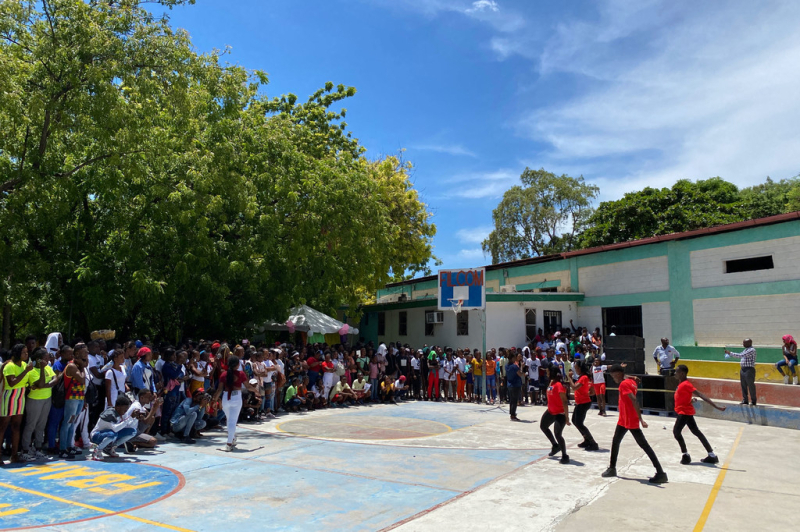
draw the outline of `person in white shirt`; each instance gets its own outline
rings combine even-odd
[[[124,360],[124,350],[118,350],[113,353],[113,366],[106,371],[104,378],[105,409],[114,407],[119,396],[124,395],[127,390],[127,383],[126,385],[127,376],[123,366]]]
[[[669,344],[668,338],[661,338],[661,345],[656,348],[653,353],[653,357],[658,365],[660,374],[665,376],[669,376],[673,374],[675,366],[680,357],[680,353],[675,348]]]
[[[384,358],[385,361],[385,356],[388,352],[386,344],[383,342],[381,342],[378,347],[377,350],[377,354]]]
[[[394,394],[395,400],[400,400],[404,399],[407,392],[407,389],[405,385],[406,380],[405,376],[401,375],[394,383]]]
[[[452,351],[449,347],[446,358],[442,366],[443,372],[443,377],[446,383],[446,388],[445,398],[446,400],[455,401],[456,397],[456,367],[452,357]]]
[[[528,373],[528,391],[530,398],[530,403],[534,405],[538,404],[539,398],[539,370],[541,363],[535,353],[529,358],[525,359],[524,358]]]

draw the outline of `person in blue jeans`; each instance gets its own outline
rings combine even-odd
[[[164,389],[166,392],[162,409],[160,431],[161,435],[165,437],[170,434],[170,424],[171,418],[181,399],[180,385],[177,381],[182,375],[180,368],[175,362],[175,349],[169,348],[164,350],[162,357],[164,362],[161,372],[163,377]]]
[[[91,455],[92,460],[103,461],[103,452],[114,459],[119,456],[114,449],[136,436],[136,428],[138,424],[138,418],[134,417],[122,418],[130,406],[131,402],[125,395],[120,395],[116,400],[115,406],[104,410],[99,417],[97,423],[91,433],[90,438],[92,442]]]
[[[192,397],[186,399],[178,405],[171,418],[171,427],[173,432],[183,443],[192,444],[197,442],[192,438],[200,432],[206,425],[204,418],[205,410],[210,400],[210,396],[206,396],[204,388],[199,388],[194,392]]]
[[[84,343],[80,343],[75,346],[73,359],[66,367],[63,374],[65,393],[64,415],[59,434],[59,458],[70,459],[80,453],[74,446],[74,436],[79,414],[85,408],[86,377],[88,361],[88,349]]]
[[[783,367],[788,367],[793,377],[793,384],[798,385],[798,377],[795,368],[798,362],[797,349],[797,343],[791,335],[782,336],[783,346],[782,345],[784,359],[776,363],[776,367],[784,379],[784,384],[789,384],[789,376],[783,373]]]
[[[49,413],[46,432],[49,452],[56,453],[56,440],[62,420],[64,416],[64,407],[59,408],[51,406]],[[73,358],[73,348],[67,344],[63,344],[59,349],[60,358],[53,363],[53,370],[58,374],[63,373],[69,363]]]

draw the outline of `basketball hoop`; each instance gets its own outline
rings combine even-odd
[[[461,311],[463,303],[463,299],[449,299],[450,302],[452,306],[452,310],[454,311],[454,314],[458,315]]]

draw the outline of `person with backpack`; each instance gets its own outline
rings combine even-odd
[[[73,348],[67,344],[63,344],[59,349],[59,353],[60,357],[53,363],[53,369],[59,378],[53,387],[51,398],[51,407],[48,414],[47,431],[48,453],[55,455],[59,453],[56,448],[56,443],[60,425],[63,419],[64,412],[65,394],[63,375],[64,371],[73,358]]]
[[[46,455],[41,450],[44,446],[44,437],[49,413],[51,406],[52,388],[59,378],[48,364],[49,355],[45,348],[40,347],[35,349],[31,357],[34,367],[28,375],[27,383],[29,390],[26,405],[26,419],[22,437],[23,460],[30,461],[46,459]],[[30,448],[33,440],[34,447]]]

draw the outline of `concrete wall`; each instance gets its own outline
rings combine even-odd
[[[434,336],[425,336],[425,311],[436,310],[435,306],[428,307],[386,311],[386,335],[380,336],[376,335],[378,341],[407,343],[414,348],[418,348],[425,344],[430,345],[444,345],[475,348],[482,349],[483,339],[481,320],[481,311],[469,311],[469,336],[456,336],[456,316],[451,310],[444,311],[444,323],[434,325]],[[407,312],[407,336],[399,336],[399,312]]]
[[[651,258],[579,268],[579,283],[581,291],[589,297],[662,291],[669,290],[669,281],[667,256],[660,256]]]
[[[703,299],[693,300],[696,343],[700,345],[709,346],[722,346],[736,344],[746,337],[750,337],[756,345],[780,345],[783,334],[792,333],[797,335],[798,321],[800,314],[800,296],[796,294],[783,294],[779,295]]]
[[[693,288],[734,285],[792,280],[800,278],[800,237],[785,238],[699,250],[691,252],[691,271]],[[725,273],[725,261],[730,260],[756,257],[772,255],[774,264],[773,269],[733,273]]]
[[[562,311],[562,322],[564,327],[569,327],[569,320],[573,319],[578,326],[578,308],[576,303],[562,302],[552,302],[535,301],[531,302],[493,302],[487,303],[487,338],[486,345],[487,349],[503,347],[521,347],[526,345],[525,328],[525,309],[534,309],[536,313],[536,328],[543,327],[544,322],[543,311]]]
[[[642,305],[643,335],[645,339],[645,358],[647,371],[654,374],[658,372],[658,367],[652,357],[652,353],[660,343],[662,337],[672,338],[672,334],[670,312],[670,306],[668,302],[660,303],[648,303]]]
[[[506,280],[506,284],[519,286],[524,285],[531,285],[542,284],[554,281],[560,281],[559,291],[562,291],[568,287],[570,287],[570,274],[569,270],[563,270],[559,271],[549,272],[529,275],[511,276]],[[535,285],[532,289],[537,289]]]

